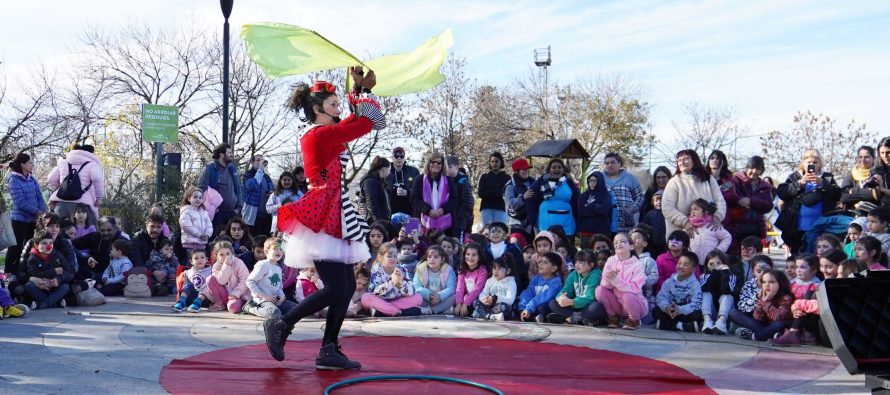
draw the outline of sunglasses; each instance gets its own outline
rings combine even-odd
[[[440,161],[430,161],[430,165],[442,165],[442,162]]]
[[[328,93],[336,93],[336,87],[332,84],[328,82],[324,81],[316,81],[314,85],[311,87],[310,92],[315,93],[327,92]]]
[[[401,159],[405,158],[405,155],[394,155],[393,157],[397,159]]]

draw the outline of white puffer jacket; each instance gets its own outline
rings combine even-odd
[[[184,244],[190,243],[199,244],[207,244],[207,239],[202,240],[199,236],[204,235],[211,236],[213,233],[213,227],[211,219],[207,211],[203,209],[197,208],[191,205],[185,205],[180,207],[180,217],[179,222],[181,229],[181,242]]]

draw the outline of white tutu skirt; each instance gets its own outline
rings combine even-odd
[[[296,268],[314,267],[314,261],[320,260],[342,262],[346,264],[352,264],[368,261],[371,257],[369,248],[366,243],[346,240],[336,238],[322,231],[317,233],[297,222],[296,226],[285,235],[284,261],[285,265]]]

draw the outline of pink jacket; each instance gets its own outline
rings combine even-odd
[[[619,299],[625,294],[636,294],[644,298],[642,289],[646,280],[646,274],[642,263],[634,256],[624,261],[620,261],[617,256],[612,256],[607,261],[604,267],[601,279],[600,286],[612,290]],[[617,276],[613,279],[609,280],[607,274],[617,270],[618,272]]]
[[[189,205],[180,206],[180,214],[179,223],[181,227],[181,242],[184,244],[196,244],[205,245],[208,243],[208,239],[201,240],[200,235],[207,235],[209,237],[213,235],[213,227],[211,219],[205,210]]]
[[[716,249],[722,252],[726,252],[732,241],[732,236],[726,229],[721,227],[719,230],[715,231],[710,230],[709,226],[703,226],[696,229],[696,234],[690,241],[690,246],[689,250],[697,255],[699,259],[699,265],[704,267],[707,263],[706,261],[707,254]]]
[[[455,303],[460,304],[472,305],[475,300],[476,300],[483,290],[486,281],[488,277],[488,269],[484,266],[480,265],[476,270],[465,273],[459,273],[455,293]]]
[[[92,208],[97,218],[99,217],[98,207],[105,198],[104,173],[104,169],[99,159],[93,154],[89,152],[81,150],[73,150],[68,152],[64,160],[59,160],[58,164],[50,173],[47,178],[47,185],[53,188],[59,188],[61,181],[69,174],[68,163],[77,171],[84,162],[89,162],[78,175],[81,183],[81,188],[89,188],[80,199],[72,202],[86,204]],[[49,200],[50,205],[54,206],[58,202],[65,201],[57,197],[57,191],[54,191]]]
[[[225,265],[219,262],[215,262],[212,268],[212,276],[222,285],[226,288],[230,295],[245,301],[250,298],[250,294],[246,284],[246,280],[249,275],[249,271],[243,261],[233,256],[233,265]]]

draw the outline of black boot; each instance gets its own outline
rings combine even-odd
[[[321,348],[316,360],[316,369],[321,370],[357,370],[361,368],[361,364],[355,361],[350,360],[339,350],[339,346],[335,343],[329,343]]]
[[[276,317],[265,319],[263,326],[266,339],[266,344],[270,353],[276,361],[281,361],[285,359],[284,350],[284,346],[291,331],[290,326],[281,319]]]

